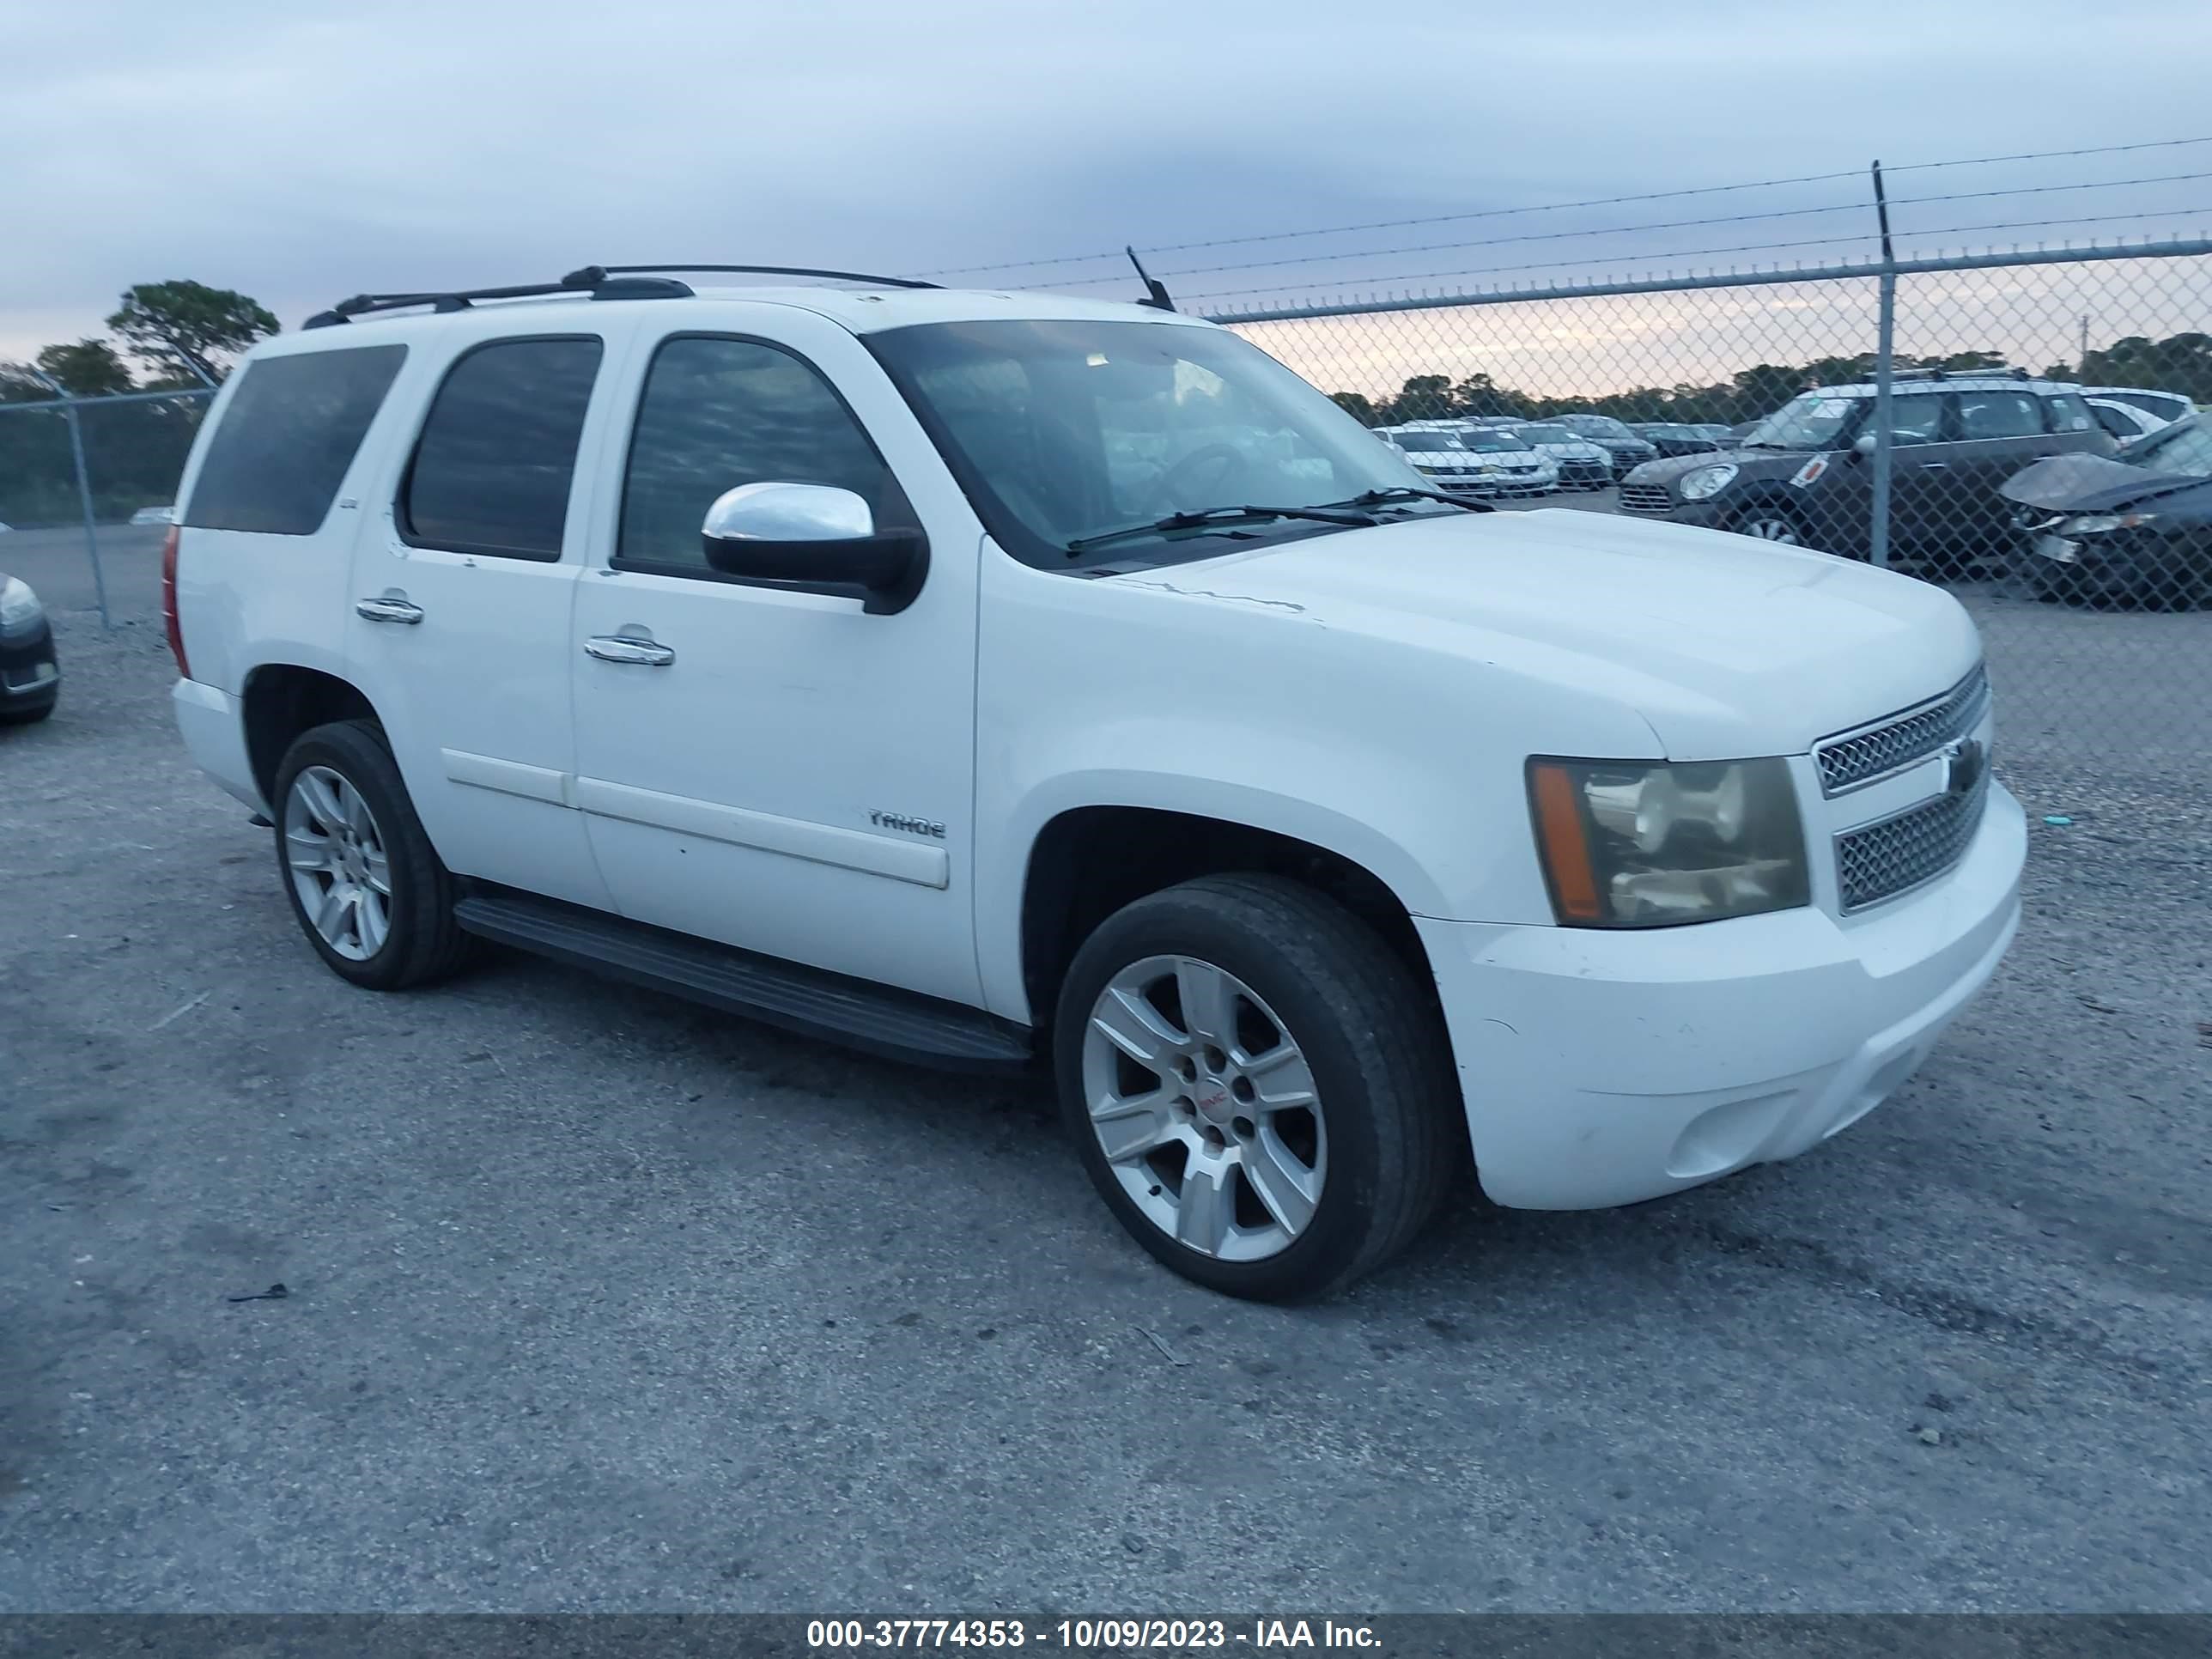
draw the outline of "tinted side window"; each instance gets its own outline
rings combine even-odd
[[[309,536],[319,529],[363,438],[405,356],[404,345],[392,344],[310,352],[258,360],[246,367],[210,443],[182,521],[193,527]]]
[[[2142,428],[2131,419],[2117,410],[2103,404],[2091,405],[2096,420],[2109,434],[2123,442],[2141,434]]]
[[[879,529],[915,524],[915,515],[869,437],[817,369],[784,350],[761,343],[722,337],[678,337],[660,345],[647,372],[630,448],[615,564],[684,574],[707,574],[700,533],[708,509],[720,494],[745,483],[772,481],[826,484],[854,491],[867,501]]]
[[[2098,429],[2098,423],[2090,406],[2082,397],[2074,394],[2057,394],[2046,398],[2052,431],[2060,432],[2093,432]]]
[[[2177,394],[2163,397],[2124,391],[2100,394],[2143,410],[2163,421],[2176,419],[2188,411],[2187,400]]]
[[[454,362],[431,404],[398,504],[398,523],[410,543],[458,551],[548,561],[559,559],[578,446],[603,348],[595,337],[506,340],[473,349]]]
[[[1963,392],[1958,394],[1961,437],[1966,440],[2003,439],[2039,434],[2045,430],[2039,399],[2032,393],[2005,391]]]
[[[1889,413],[1893,443],[1897,445],[1942,442],[1947,397],[1922,393],[1893,397]]]

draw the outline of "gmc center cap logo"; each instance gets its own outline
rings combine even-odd
[[[1962,796],[1971,793],[1978,784],[1986,768],[1987,754],[1985,747],[1977,739],[1966,738],[1948,744],[1940,752],[1946,764],[1944,791],[1948,795]]]

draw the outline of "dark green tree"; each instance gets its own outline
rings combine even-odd
[[[1404,381],[1400,392],[1389,404],[1387,411],[1393,423],[1418,420],[1444,418],[1453,412],[1452,384],[1449,377],[1439,374],[1412,376]]]
[[[135,388],[130,369],[111,344],[103,340],[86,338],[71,344],[51,344],[37,353],[36,367],[71,396],[94,397],[126,392]]]
[[[2155,341],[2142,336],[2126,337],[2103,349],[2089,352],[2081,373],[2088,384],[2138,387],[2179,392],[2201,404],[2212,401],[2212,335],[2191,331]]]
[[[279,331],[276,318],[249,296],[186,280],[137,285],[125,293],[119,309],[106,319],[106,325],[124,339],[129,350],[164,384],[198,385],[198,374],[219,381],[228,371],[228,362],[258,340]]]
[[[1352,392],[1337,392],[1328,394],[1333,400],[1364,425],[1371,428],[1380,422],[1380,416],[1372,400],[1364,394]]]

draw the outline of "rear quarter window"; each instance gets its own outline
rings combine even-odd
[[[2075,394],[2057,394],[2045,399],[2052,431],[2061,433],[2094,432],[2099,429],[2098,419],[2085,398]]]
[[[389,344],[301,353],[254,361],[244,368],[212,439],[180,521],[189,527],[301,536],[313,535],[319,527],[407,352],[404,345]]]
[[[560,558],[576,457],[603,352],[602,341],[592,335],[501,339],[471,347],[451,366],[429,409],[397,505],[402,536],[412,544],[489,556],[550,562]]]

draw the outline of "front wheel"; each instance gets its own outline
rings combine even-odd
[[[1465,1135],[1448,1042],[1425,987],[1368,927],[1334,902],[1296,883],[1257,875],[1206,877],[1136,901],[1105,921],[1079,951],[1061,992],[1055,1024],[1055,1065],[1063,1113],[1094,1183],[1124,1226],[1158,1259],[1187,1278],[1230,1295],[1270,1301],[1308,1300],[1345,1286],[1398,1253],[1432,1215],[1462,1161]]]
[[[1779,544],[1802,547],[1808,544],[1803,527],[1795,514],[1784,507],[1761,504],[1746,507],[1737,514],[1729,526],[1735,533]]]

